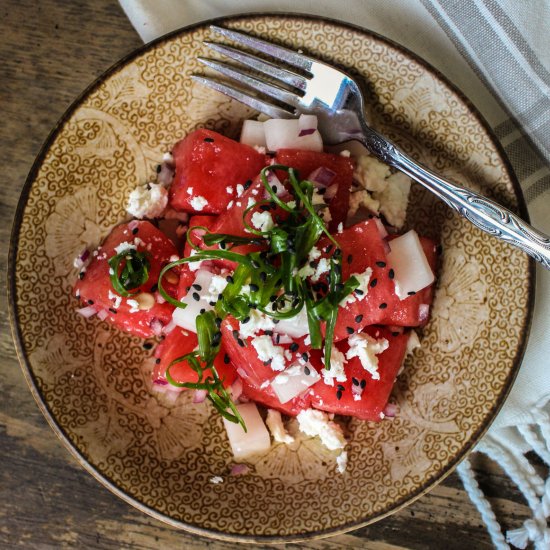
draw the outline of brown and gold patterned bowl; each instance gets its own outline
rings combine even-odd
[[[130,189],[151,177],[163,153],[192,129],[203,125],[234,136],[242,120],[254,113],[243,106],[192,83],[191,74],[203,71],[195,57],[208,54],[201,40],[210,38],[207,24],[180,30],[144,47],[114,66],[77,100],[50,135],[29,176],[18,209],[11,247],[11,302],[14,333],[23,369],[37,402],[56,433],[89,472],[126,501],[171,525],[206,535],[237,541],[289,541],[338,533],[373,522],[411,502],[445,477],[483,434],[503,402],[520,364],[529,327],[534,281],[532,262],[522,253],[481,232],[418,186],[414,186],[407,224],[440,241],[443,250],[432,319],[423,331],[422,346],[408,361],[391,398],[398,404],[398,417],[376,424],[349,419],[345,426],[350,439],[348,468],[343,476],[335,473],[334,457],[313,439],[301,437],[292,446],[274,445],[268,454],[254,458],[248,475],[229,476],[232,460],[221,420],[206,403],[194,405],[188,392],[170,400],[154,391],[150,383],[151,353],[137,340],[96,319],[86,320],[75,312],[78,306],[70,291],[77,274],[72,261],[87,245],[100,242],[114,225],[126,219],[125,202]],[[421,162],[492,197],[526,217],[522,194],[499,145],[477,112],[454,87],[410,52],[372,33],[337,22],[301,16],[257,15],[236,17],[217,22],[305,51],[347,69],[362,79],[369,94],[372,122]],[[223,484],[210,483],[212,476],[222,476]]]

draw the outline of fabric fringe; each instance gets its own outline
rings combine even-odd
[[[532,518],[526,520],[521,527],[508,531],[505,538],[490,504],[477,483],[470,463],[467,458],[458,466],[457,471],[470,498],[478,510],[486,526],[494,546],[499,550],[511,549],[508,543],[516,548],[525,549],[530,542],[534,545],[535,550],[550,550],[550,531],[547,520],[550,515],[550,478],[543,480],[524,455],[506,438],[497,432],[489,432],[476,447],[475,451],[483,453],[497,463],[511,478],[523,494],[533,514]],[[535,453],[550,467],[550,416],[541,408],[537,408],[532,414],[532,424],[524,424],[517,427],[518,433]]]

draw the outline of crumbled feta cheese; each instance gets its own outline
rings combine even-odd
[[[343,382],[347,380],[347,377],[344,368],[344,364],[347,362],[344,354],[333,346],[331,350],[330,367],[329,369],[324,368],[322,372],[325,384],[332,386],[334,385],[334,378],[338,382]],[[326,365],[326,359],[323,355],[323,364]]]
[[[255,145],[254,148],[259,154],[265,155],[266,153],[266,147],[262,146]]]
[[[237,184],[236,188],[237,196],[237,197],[241,197],[244,191],[244,186],[241,184]]]
[[[163,154],[162,161],[168,164],[172,164],[174,163],[174,159],[172,154],[169,152],[167,152]]]
[[[316,282],[320,279],[321,275],[329,271],[330,269],[330,261],[326,258],[321,258],[318,263],[316,269],[315,267],[315,272],[311,277],[312,282]]]
[[[267,414],[266,423],[272,436],[273,436],[275,442],[288,444],[292,444],[294,441],[294,439],[285,429],[280,412],[272,409],[268,409]]]
[[[316,188],[313,189],[312,199],[311,201],[313,206],[319,205],[326,206],[323,195],[320,194]]]
[[[407,207],[411,184],[411,179],[404,174],[399,172],[390,176],[387,180],[388,184],[386,188],[380,192],[374,194],[374,196],[380,203],[380,211],[385,217],[389,224],[397,228],[401,228],[405,223]]]
[[[348,158],[351,156],[351,152],[348,150],[343,150],[340,152],[340,156]]]
[[[234,201],[230,201],[228,204],[227,209],[231,209],[233,207]]]
[[[190,271],[196,271],[201,268],[202,261],[193,261],[187,263],[188,267],[189,267]],[[190,253],[189,257],[195,256],[199,252],[197,250],[193,249],[192,249]]]
[[[377,340],[366,333],[353,333],[348,339],[349,349],[346,354],[347,359],[358,357],[364,369],[371,374],[373,380],[379,380],[380,376],[378,369],[378,358],[375,356],[386,350],[389,346],[388,342],[385,338]]]
[[[261,330],[272,330],[274,326],[273,320],[268,316],[255,309],[251,309],[248,314],[249,320],[245,323],[240,322],[240,327],[239,332],[243,338],[247,338],[253,336]]]
[[[338,225],[337,230],[338,234],[344,233],[343,232],[343,224],[341,221]]]
[[[283,347],[274,345],[270,336],[266,335],[262,335],[254,338],[251,342],[257,353],[260,360],[264,362],[270,361],[270,367],[275,371],[283,371],[286,365],[285,362],[284,349]]]
[[[166,188],[159,184],[150,183],[146,186],[139,186],[130,193],[126,207],[126,211],[132,216],[139,219],[160,217],[168,204],[168,192]]]
[[[193,193],[193,187],[189,187],[187,190],[187,194],[190,195],[194,194]]]
[[[315,368],[311,364],[299,359],[299,363],[294,364],[286,369],[275,377],[271,382],[271,387],[281,403],[286,403],[304,393],[310,387],[319,381],[321,377]]]
[[[339,304],[341,307],[345,307],[348,303],[352,303],[358,300],[363,300],[367,294],[369,289],[369,282],[372,275],[372,270],[369,266],[363,273],[353,273],[351,276],[355,277],[358,281],[359,285],[355,291],[349,295],[344,298]]]
[[[297,416],[300,431],[309,436],[315,437],[316,436],[320,437],[322,443],[330,450],[343,449],[347,443],[344,436],[342,428],[337,424],[329,419],[327,415],[321,411],[313,409],[307,409],[300,412]]]
[[[109,290],[108,293],[108,298],[113,301],[113,306],[114,310],[119,308],[121,304],[122,298],[120,295],[114,293]]]
[[[223,483],[223,478],[219,476],[215,476],[209,479],[210,483],[217,484],[219,484]]]
[[[303,279],[305,279],[314,275],[315,273],[315,269],[310,266],[307,262],[303,267],[298,270],[297,270],[296,274]]]
[[[208,289],[208,294],[203,294],[203,299],[207,302],[217,302],[219,294],[223,292],[228,283],[225,277],[218,275],[212,275],[212,277]]]
[[[295,209],[296,207],[296,201],[292,200],[285,203],[287,204],[289,208]]]
[[[313,261],[321,257],[322,252],[315,246],[313,246],[309,252],[308,257],[308,261]]]
[[[136,300],[132,299],[129,299],[128,298],[127,303],[130,307],[129,313],[135,313],[139,311],[139,304]]]
[[[368,155],[362,155],[357,158],[357,162],[354,174],[354,179],[360,183],[364,188],[370,191],[382,191],[388,186],[387,178],[389,178],[391,174],[389,166],[383,163],[376,158]]]
[[[129,250],[136,250],[137,248],[135,244],[124,241],[114,248],[114,250],[117,254],[120,254]]]
[[[229,194],[232,194],[233,190],[231,186],[227,186],[226,188],[226,192]]]
[[[252,215],[251,220],[252,226],[261,231],[264,232],[271,230],[274,226],[274,223],[271,214],[266,211],[264,212],[256,212]]]
[[[197,211],[202,211],[205,206],[208,205],[208,202],[204,197],[200,196],[196,196],[191,199],[190,204],[193,209]]]
[[[348,212],[348,217],[354,216],[361,207],[365,208],[375,214],[379,212],[380,205],[379,201],[374,199],[370,193],[366,190],[360,190],[355,192],[350,195],[350,200]]]
[[[348,454],[347,451],[342,451],[338,457],[336,459],[338,473],[342,474],[345,472],[347,465],[348,458]]]

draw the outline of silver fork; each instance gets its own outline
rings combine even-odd
[[[303,113],[318,115],[320,133],[326,144],[333,145],[352,140],[358,140],[374,155],[387,164],[401,171],[424,186],[480,229],[523,250],[550,270],[550,238],[525,222],[512,212],[490,199],[450,182],[418,163],[401,151],[390,141],[369,126],[366,120],[363,96],[357,83],[344,72],[308,56],[233,30],[212,25],[211,29],[243,47],[263,53],[270,61],[230,46],[206,41],[206,45],[236,62],[232,65],[214,59],[198,58],[201,62],[239,84],[243,89],[211,77],[193,75],[194,80],[231,97],[273,118],[294,118]],[[244,71],[243,66],[267,76],[269,81]]]

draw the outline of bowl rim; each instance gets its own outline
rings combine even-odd
[[[525,200],[520,184],[503,147],[485,118],[466,95],[437,69],[417,54],[391,39],[361,26],[328,17],[296,12],[248,12],[204,20],[171,31],[133,50],[113,64],[89,84],[76,98],[61,116],[43,143],[24,183],[15,212],[9,245],[7,279],[8,303],[12,336],[20,365],[29,388],[39,408],[54,432],[78,463],[100,483],[131,506],[166,524],[193,534],[228,542],[275,544],[301,542],[343,534],[366,526],[381,520],[403,509],[431,490],[453,472],[458,465],[470,452],[488,430],[509,394],[522,362],[527,345],[534,309],[536,277],[535,261],[529,257],[526,283],[528,291],[525,320],[520,333],[520,341],[512,367],[499,398],[493,405],[491,413],[485,422],[440,473],[427,479],[416,491],[389,506],[383,511],[367,519],[357,520],[336,527],[289,535],[248,535],[227,533],[174,519],[145,505],[118,487],[112,481],[90,464],[81,451],[73,444],[63,428],[57,421],[42,396],[33,373],[23,341],[19,320],[15,279],[20,226],[33,183],[48,151],[61,130],[86,97],[94,91],[109,77],[140,56],[177,37],[210,26],[257,18],[304,20],[330,24],[346,28],[370,38],[378,40],[412,59],[442,82],[463,102],[487,135],[510,179],[518,204],[519,215],[529,223],[529,217]]]

